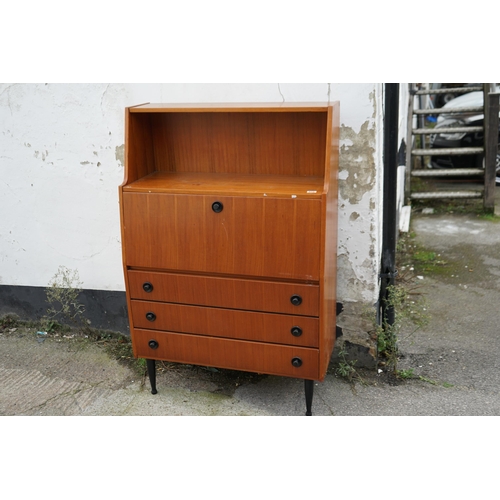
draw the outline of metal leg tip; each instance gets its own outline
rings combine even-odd
[[[311,411],[307,411],[305,415],[308,416],[312,416],[312,412]]]

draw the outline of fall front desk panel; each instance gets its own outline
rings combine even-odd
[[[123,197],[123,211],[124,245],[126,249],[126,266],[136,268],[163,269],[212,274],[255,277],[263,279],[276,278],[282,280],[292,280],[314,282],[319,281],[322,201],[318,199],[239,197],[227,196],[124,192]]]

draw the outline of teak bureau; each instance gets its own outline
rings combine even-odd
[[[337,181],[338,159],[339,103],[252,104],[146,104],[126,109],[125,153],[125,179],[119,189],[124,273],[134,356],[146,359],[153,393],[156,393],[155,360],[161,360],[305,379],[306,414],[310,414],[314,381],[324,379],[334,345],[336,328]]]

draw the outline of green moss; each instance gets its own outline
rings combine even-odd
[[[482,214],[478,214],[478,216],[480,219],[489,221],[497,223],[500,222],[500,216],[490,213],[480,213]]]
[[[401,237],[398,243],[397,266],[403,273],[409,272],[413,275],[431,276],[447,276],[451,277],[458,273],[461,265],[459,262],[446,260],[439,254],[434,251],[429,250],[416,243],[415,239],[416,237],[415,233],[409,233]]]
[[[479,198],[480,199],[439,199],[417,200],[412,200],[412,208],[418,211],[424,208],[433,208],[435,214],[443,214],[447,213],[452,214],[481,214],[485,213],[483,205],[483,200]],[[432,191],[436,188],[429,187],[426,189],[420,189],[423,191]]]
[[[432,251],[418,250],[413,254],[414,260],[420,263],[434,263],[436,260],[436,253]]]

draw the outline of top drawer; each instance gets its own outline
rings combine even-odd
[[[126,266],[247,276],[261,276],[287,279],[319,281],[321,221],[321,200],[294,199],[153,193],[123,193],[123,217],[125,260]]]
[[[269,312],[308,316],[319,316],[319,286],[310,284],[273,282],[254,280],[248,280],[203,276],[129,270],[127,274],[128,280],[128,292],[131,298],[146,301],[165,302],[254,311]]]

